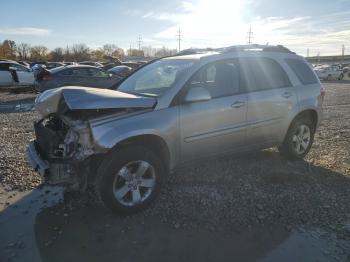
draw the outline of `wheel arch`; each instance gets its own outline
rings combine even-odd
[[[303,118],[308,118],[312,121],[314,130],[315,131],[318,125],[319,117],[317,111],[314,109],[306,109],[298,113],[294,116],[287,129],[283,137],[283,142],[289,130],[296,120]]]
[[[112,151],[117,150],[122,147],[132,146],[136,145],[145,147],[151,150],[157,154],[162,160],[165,166],[166,170],[170,170],[170,161],[171,161],[169,148],[165,140],[159,136],[158,135],[150,134],[144,134],[142,135],[138,135],[130,137],[127,138],[118,142],[111,150]]]
[[[162,161],[167,172],[169,172],[171,167],[171,156],[168,145],[165,140],[161,137],[157,135],[151,134],[143,134],[141,135],[137,135],[129,137],[119,141],[105,153],[93,155],[90,160],[92,165],[91,167],[91,171],[89,175],[88,184],[94,184],[96,179],[97,170],[100,164],[107,155],[112,153],[124,147],[131,146],[142,146],[147,148],[153,151],[156,155],[160,157]]]

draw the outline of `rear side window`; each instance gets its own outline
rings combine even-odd
[[[287,59],[285,60],[288,65],[296,75],[302,84],[306,85],[309,84],[314,84],[318,83],[318,81],[315,75],[309,66],[303,61],[295,59]]]
[[[287,87],[291,86],[290,80],[285,72],[281,66],[275,61],[271,59],[267,58],[247,58],[246,62],[248,63],[251,74],[254,76],[255,81],[255,85],[250,87],[248,91],[252,92],[280,88]]]

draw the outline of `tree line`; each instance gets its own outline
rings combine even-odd
[[[78,62],[90,60],[97,61],[102,61],[107,59],[110,57],[116,58],[123,60],[127,56],[150,57],[161,57],[175,54],[176,50],[164,47],[162,48],[142,47],[141,50],[132,48],[125,50],[113,44],[104,44],[101,48],[93,49],[89,48],[86,44],[82,43],[64,47],[59,47],[49,50],[46,46],[38,45],[33,46],[27,43],[17,43],[12,40],[4,40],[0,45],[0,59],[5,59],[29,61],[69,61]]]

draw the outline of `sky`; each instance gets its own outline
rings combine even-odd
[[[23,0],[12,1],[6,0],[0,0],[1,21],[0,26],[0,40],[9,39],[34,45],[44,45],[51,49],[79,43],[84,43],[94,50],[107,43],[116,45],[123,48],[137,48],[137,37],[142,36],[142,46],[177,48],[177,32],[180,27],[182,34],[181,49],[193,47],[220,47],[247,43],[247,33],[251,26],[253,34],[252,42],[258,44],[281,44],[300,54],[305,56],[308,48],[310,56],[319,55],[339,55],[342,51],[342,45],[345,44],[345,54],[350,54],[350,0],[228,0],[174,0],[170,1],[152,0],[145,1],[137,0],[62,0],[58,1],[40,0],[33,1]]]

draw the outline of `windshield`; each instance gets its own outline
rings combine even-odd
[[[187,60],[163,59],[154,62],[142,68],[136,72],[128,78],[118,87],[118,91],[130,93],[137,94],[152,96],[160,96],[166,92],[170,88],[171,88],[178,78],[187,70],[193,65],[194,61],[192,60]]]

